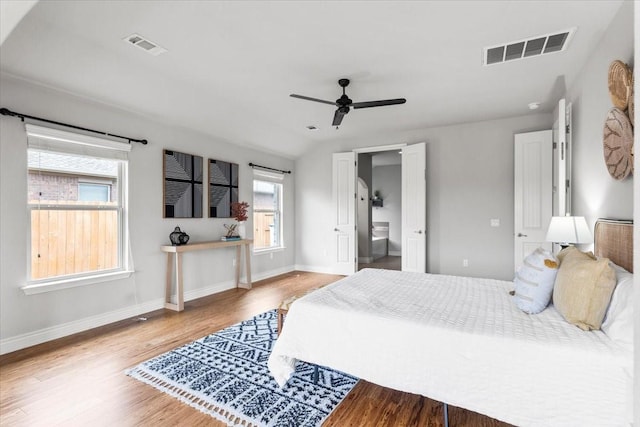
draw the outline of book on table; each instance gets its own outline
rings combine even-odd
[[[220,239],[223,241],[232,241],[241,240],[240,236],[224,236]]]

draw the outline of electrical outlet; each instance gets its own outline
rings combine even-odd
[[[463,267],[467,267],[469,266],[469,262],[468,259],[463,259],[462,263]]]
[[[269,254],[270,256],[271,261],[273,258],[273,252],[272,252]]]
[[[235,268],[236,264],[236,260],[234,257],[232,260],[232,266],[234,266]]]
[[[491,219],[490,222],[491,227],[499,227],[500,225],[500,219]]]

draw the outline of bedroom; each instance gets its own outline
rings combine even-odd
[[[203,107],[222,110],[219,104],[230,104],[234,113],[217,116],[183,110],[199,93],[199,74],[175,64],[171,72],[154,77],[156,59],[123,43],[118,37],[109,42],[121,56],[100,47],[100,42],[82,36],[86,28],[80,25],[72,41],[67,32],[42,41],[36,36],[55,29],[38,4],[2,45],[1,107],[24,113],[150,140],[149,146],[134,145],[131,153],[130,224],[135,275],[127,280],[25,296],[27,253],[26,182],[15,179],[26,174],[26,155],[22,145],[10,141],[25,141],[24,130],[19,120],[2,116],[1,160],[1,254],[0,343],[4,353],[152,311],[161,307],[164,277],[164,259],[159,249],[175,226],[181,226],[196,241],[221,235],[224,221],[211,219],[169,220],[161,217],[161,149],[181,149],[188,153],[235,162],[242,166],[240,180],[246,186],[252,179],[249,161],[294,171],[284,181],[284,250],[252,256],[254,281],[293,270],[330,272],[332,254],[325,234],[333,228],[328,214],[331,202],[331,153],[400,142],[427,142],[428,198],[428,272],[509,279],[512,274],[513,229],[512,210],[513,133],[550,128],[552,107],[546,104],[541,112],[530,112],[525,105],[537,99],[525,99],[514,112],[482,120],[461,120],[455,106],[467,101],[452,82],[444,99],[431,99],[429,85],[402,83],[406,78],[394,63],[403,64],[416,55],[427,55],[422,48],[407,46],[401,58],[391,58],[368,76],[366,64],[350,64],[351,52],[329,67],[315,57],[315,52],[296,46],[307,54],[283,74],[253,81],[255,65],[239,51],[254,35],[244,25],[237,41],[224,40],[237,48],[233,73],[238,73],[234,92],[260,94],[259,85],[274,85],[287,104],[287,113],[299,112],[301,120],[291,139],[280,138],[278,126],[268,122],[268,115],[243,116],[252,112],[251,107],[235,104],[230,90],[225,98],[200,101]],[[602,24],[581,45],[584,51],[571,50],[555,55],[579,55],[580,67],[564,80],[546,82],[545,99],[556,101],[558,86],[574,104],[574,211],[585,216],[592,227],[597,217],[633,218],[637,185],[632,178],[619,182],[610,179],[602,162],[602,121],[610,106],[606,84],[606,69],[614,58],[633,64],[633,2],[603,2]],[[432,104],[452,103],[455,112],[433,124],[427,114],[420,124],[403,127],[388,122],[383,132],[368,128],[371,122],[402,118],[404,105],[351,113],[337,132],[329,124],[333,110],[287,98],[293,92],[328,98],[338,95],[337,79],[347,72],[353,80],[349,93],[358,99],[406,96],[406,108],[423,96]],[[185,261],[186,299],[191,300],[230,288],[233,273],[232,253],[200,254]],[[553,25],[529,25],[526,33],[492,41],[495,43],[563,29],[573,25],[561,19]],[[158,40],[143,31],[144,13],[139,10],[121,38],[137,31],[169,49],[171,40]],[[37,60],[51,50],[50,78],[16,70],[22,62],[33,68],[45,68]],[[131,63],[132,78],[112,86],[107,76],[93,82],[91,73],[100,67],[122,77]],[[219,38],[233,33],[231,22],[215,22]],[[473,96],[503,102],[499,92],[487,93],[479,88]],[[208,134],[200,130],[208,121],[215,128],[226,129],[227,134]],[[175,112],[171,116],[143,110],[144,104]],[[225,81],[207,82],[208,94],[224,88]],[[280,140],[287,141],[281,153],[263,148]],[[129,92],[138,95],[127,104],[118,103],[115,98]],[[482,45],[472,47],[474,57],[466,60],[478,66]],[[275,61],[253,51],[256,60],[273,67]],[[318,137],[302,127],[313,123],[322,128]],[[252,200],[250,187],[240,189],[240,200]],[[192,56],[207,53],[207,43],[202,42]],[[490,218],[501,218],[501,228],[489,228]],[[434,71],[448,67],[445,59],[429,67]],[[76,80],[88,91],[66,88]],[[523,82],[507,79],[509,92]],[[341,14],[325,11],[327,23]],[[152,82],[138,91],[136,83],[148,79]],[[347,13],[341,22],[345,24],[356,19]],[[248,27],[260,16],[245,17]],[[184,92],[177,98],[172,91],[174,85]],[[215,62],[207,72],[216,76]],[[521,68],[537,59],[520,61]],[[462,267],[462,258],[469,259],[469,267]],[[302,9],[290,17],[306,16]],[[269,98],[258,100],[269,108]],[[358,79],[367,86],[358,90]],[[310,74],[308,63],[318,69]]]

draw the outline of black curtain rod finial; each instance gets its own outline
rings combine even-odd
[[[18,114],[9,110],[5,108],[1,108],[0,110],[0,114],[2,115],[9,116],[18,116]]]

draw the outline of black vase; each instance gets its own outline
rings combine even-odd
[[[174,231],[169,235],[170,239],[172,245],[175,246],[183,245],[187,243],[189,239],[189,236],[185,233],[180,230],[180,227],[175,227]]]

